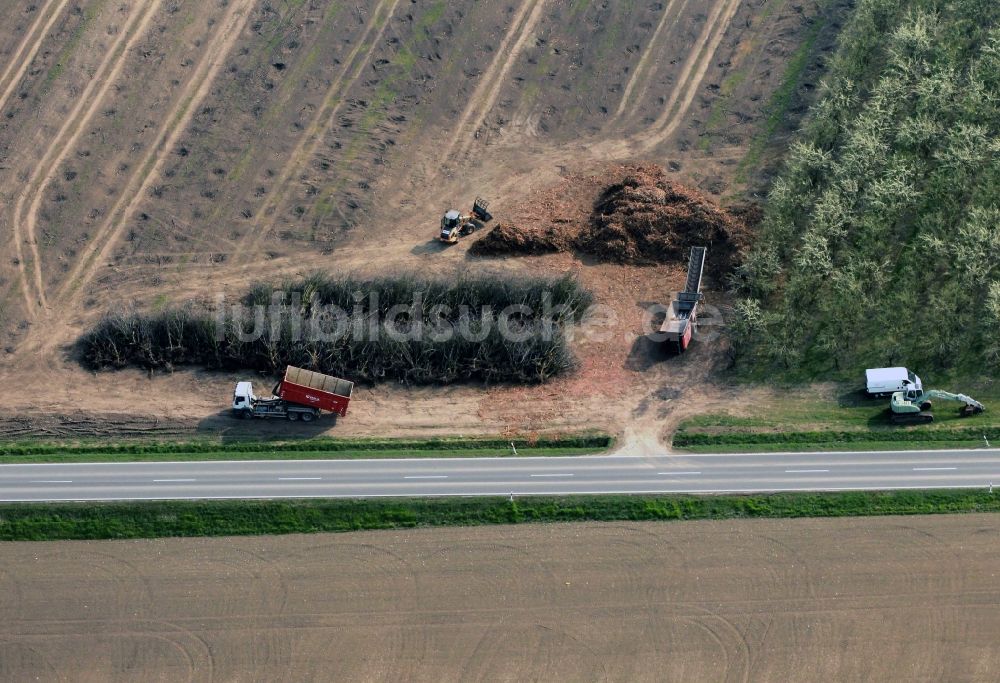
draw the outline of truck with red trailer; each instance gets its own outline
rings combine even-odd
[[[660,330],[664,343],[669,351],[680,353],[686,351],[691,341],[694,329],[697,325],[698,305],[703,298],[701,287],[704,264],[707,251],[707,247],[691,247],[685,290],[675,294]]]
[[[272,396],[267,398],[255,396],[251,381],[242,381],[237,383],[234,393],[232,408],[234,415],[243,419],[277,417],[295,421],[309,422],[320,416],[323,410],[341,416],[346,414],[353,390],[353,382],[293,366],[288,366],[283,378],[274,388]]]

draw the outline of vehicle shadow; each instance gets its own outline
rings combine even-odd
[[[277,418],[240,419],[234,416],[231,410],[226,409],[201,419],[196,428],[197,433],[221,438],[223,443],[233,443],[251,441],[283,441],[314,438],[335,427],[338,418],[336,414],[325,413],[312,422],[293,421]]]
[[[858,388],[846,389],[837,395],[838,406],[843,407],[861,407],[874,406],[881,400],[869,395],[864,387]]]
[[[669,345],[664,344],[658,335],[642,334],[634,340],[624,365],[627,370],[641,372],[676,355],[669,350]],[[666,315],[665,311],[653,309],[662,305],[657,302],[649,302],[643,301],[638,303],[639,308],[648,311],[652,311],[652,318],[649,329],[658,331],[662,325]]]
[[[445,250],[452,245],[442,242],[435,238],[433,238],[424,243],[418,244],[411,248],[410,253],[414,255],[436,254]]]
[[[668,350],[668,345],[647,335],[642,335],[635,339],[624,364],[625,368],[631,371],[641,372],[649,369],[655,365],[673,357],[677,355]]]
[[[867,426],[870,428],[888,428],[901,429],[905,428],[905,425],[896,425],[890,420],[891,410],[887,407],[872,414],[867,421]]]

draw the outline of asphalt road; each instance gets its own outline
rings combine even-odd
[[[655,456],[591,456],[543,458],[519,458],[336,460],[296,460],[183,462],[20,464],[0,465],[0,502],[26,501],[269,498],[504,495],[636,493],[696,493],[982,487],[1000,483],[1000,449],[967,450],[748,454],[710,454]]]

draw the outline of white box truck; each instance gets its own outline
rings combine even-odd
[[[898,391],[907,391],[914,390],[918,392],[922,392],[922,384],[920,378],[904,367],[893,367],[891,368],[875,368],[866,370],[866,389],[869,396],[884,397]]]

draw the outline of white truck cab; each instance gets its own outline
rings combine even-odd
[[[890,368],[875,368],[866,370],[866,390],[868,395],[884,397],[899,391],[910,392],[922,392],[922,383],[920,378],[904,367],[894,367]]]
[[[234,394],[232,408],[234,412],[238,412],[246,410],[252,410],[253,405],[256,401],[256,397],[253,392],[253,387],[251,381],[241,381],[236,384]]]

